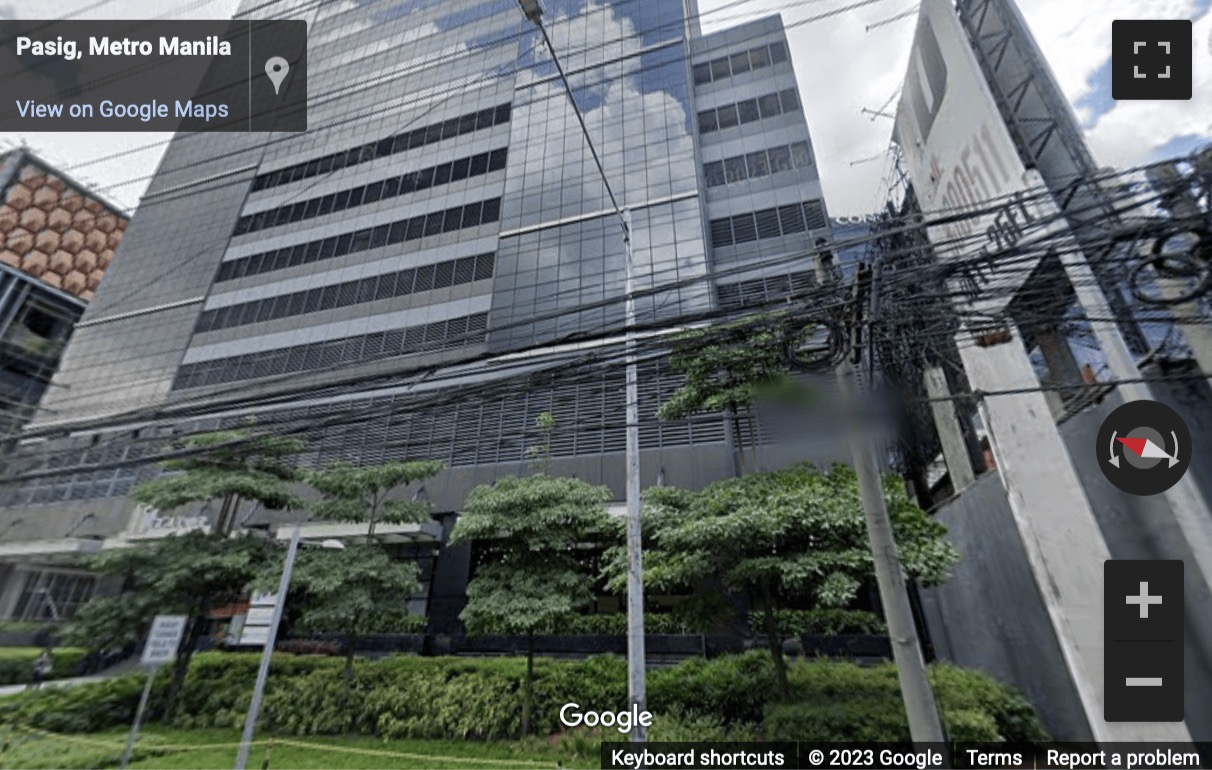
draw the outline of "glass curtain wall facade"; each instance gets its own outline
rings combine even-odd
[[[567,340],[619,335],[624,325],[624,233],[542,36],[511,0],[385,0],[359,3],[246,5],[249,13],[309,21],[309,130],[300,134],[197,134],[175,136],[124,240],[122,252],[68,347],[39,429],[61,428],[63,435],[27,441],[8,460],[9,474],[55,469],[55,473],[2,487],[0,520],[22,518],[22,538],[55,539],[90,512],[96,537],[120,538],[135,518],[125,492],[156,470],[138,462],[179,433],[239,424],[246,417],[304,427],[312,448],[302,462],[444,459],[450,469],[425,487],[437,511],[458,511],[471,487],[526,468],[539,413],[553,413],[552,471],[607,485],[623,498],[623,379],[621,370],[543,373],[546,348]],[[694,0],[546,0],[544,20],[612,190],[631,221],[638,323],[669,322],[720,307],[743,281],[798,281],[812,272],[810,247],[829,232],[812,146],[779,18],[773,16],[701,37]],[[640,368],[642,482],[697,487],[736,472],[736,455],[722,418],[661,422],[655,410],[680,384],[675,373],[655,362]],[[523,359],[536,375],[525,383],[494,384],[485,368],[469,362],[457,370],[458,384],[476,386],[472,394],[412,379],[416,371],[504,355]],[[817,444],[765,448],[762,462],[776,466],[803,459],[837,460],[845,451],[820,438]],[[142,415],[189,404],[216,405],[187,420],[149,420]],[[282,520],[252,509],[236,517],[245,526],[263,526]]]

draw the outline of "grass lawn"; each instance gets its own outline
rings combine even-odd
[[[369,737],[341,738],[337,737],[275,738],[260,735],[250,754],[248,768],[263,768],[268,751],[270,770],[325,768],[399,768],[403,770],[434,768],[489,768],[496,770],[567,767],[576,768],[599,768],[598,754],[582,746],[579,751],[567,743],[560,747],[539,739],[522,742],[494,742],[431,740],[384,741]],[[123,730],[81,735],[19,732],[0,726],[0,767],[85,769],[116,767],[127,737]],[[130,768],[192,769],[233,767],[240,733],[226,730],[179,730],[152,727],[142,733]]]

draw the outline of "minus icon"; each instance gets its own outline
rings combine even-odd
[[[1126,677],[1126,687],[1163,687],[1163,679],[1160,677],[1153,677],[1149,678],[1143,677]]]

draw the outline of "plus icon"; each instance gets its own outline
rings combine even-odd
[[[1117,100],[1190,100],[1192,93],[1192,22],[1187,20],[1115,20],[1112,26],[1112,97]]]
[[[1148,592],[1148,582],[1140,582],[1140,594],[1136,596],[1129,595],[1126,599],[1126,604],[1135,604],[1139,606],[1139,617],[1142,619],[1148,619],[1149,615],[1149,606],[1154,604],[1161,605],[1163,601],[1161,596],[1150,596]]]

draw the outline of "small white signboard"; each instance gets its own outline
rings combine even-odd
[[[175,615],[159,615],[155,618],[147,639],[141,659],[142,665],[156,666],[173,661],[176,657],[177,651],[181,641],[187,621],[187,616]]]
[[[253,594],[250,600],[250,607],[241,630],[239,640],[239,645],[256,646],[264,646],[268,640],[268,633],[277,599],[277,593],[263,593],[259,592]]]

